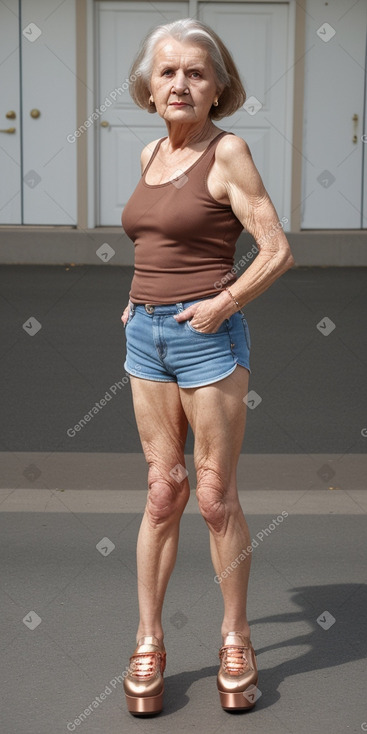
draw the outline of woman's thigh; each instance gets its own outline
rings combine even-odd
[[[228,491],[236,486],[236,469],[245,431],[246,419],[246,404],[243,399],[247,394],[248,390],[249,374],[248,370],[238,365],[232,374],[220,381],[206,386],[189,389],[180,388],[181,402],[194,433],[195,438],[194,459],[199,481],[200,472],[208,469],[220,475],[221,480]]]
[[[182,406],[178,385],[174,382],[160,382],[130,376],[135,416],[140,438],[145,457],[148,463],[156,467],[170,478],[169,472],[179,464],[184,465],[184,450],[188,426],[188,421]]]

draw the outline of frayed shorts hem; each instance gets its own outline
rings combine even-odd
[[[163,378],[158,378],[147,375],[142,374],[141,372],[137,373],[127,369],[125,364],[124,368],[127,373],[131,376],[155,382],[166,383],[176,383],[179,387],[184,389],[188,389],[207,386],[213,384],[222,380],[229,376],[233,373],[237,366],[241,366],[248,370],[249,374],[251,374],[250,366],[237,361],[230,370],[218,376],[212,378],[204,382],[200,381],[194,383],[186,384],[182,384],[177,380],[174,377],[165,379]]]

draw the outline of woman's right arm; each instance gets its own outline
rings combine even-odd
[[[141,153],[140,159],[141,169],[141,174],[143,174],[145,168],[148,163],[151,156],[160,138],[148,144],[144,147]],[[129,303],[125,308],[121,317],[122,323],[125,328],[128,318],[129,312]]]

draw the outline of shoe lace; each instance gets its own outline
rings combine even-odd
[[[143,679],[149,678],[156,674],[159,669],[162,674],[165,667],[165,654],[157,651],[157,652],[138,653],[130,658],[130,666],[131,672],[136,678]]]
[[[231,675],[241,675],[251,668],[246,656],[246,648],[238,646],[226,646],[221,648],[219,655],[222,661],[225,672]]]

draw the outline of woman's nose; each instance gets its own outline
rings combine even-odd
[[[172,91],[176,92],[176,94],[181,94],[187,89],[188,85],[187,80],[184,73],[182,72],[176,74],[172,87]]]

